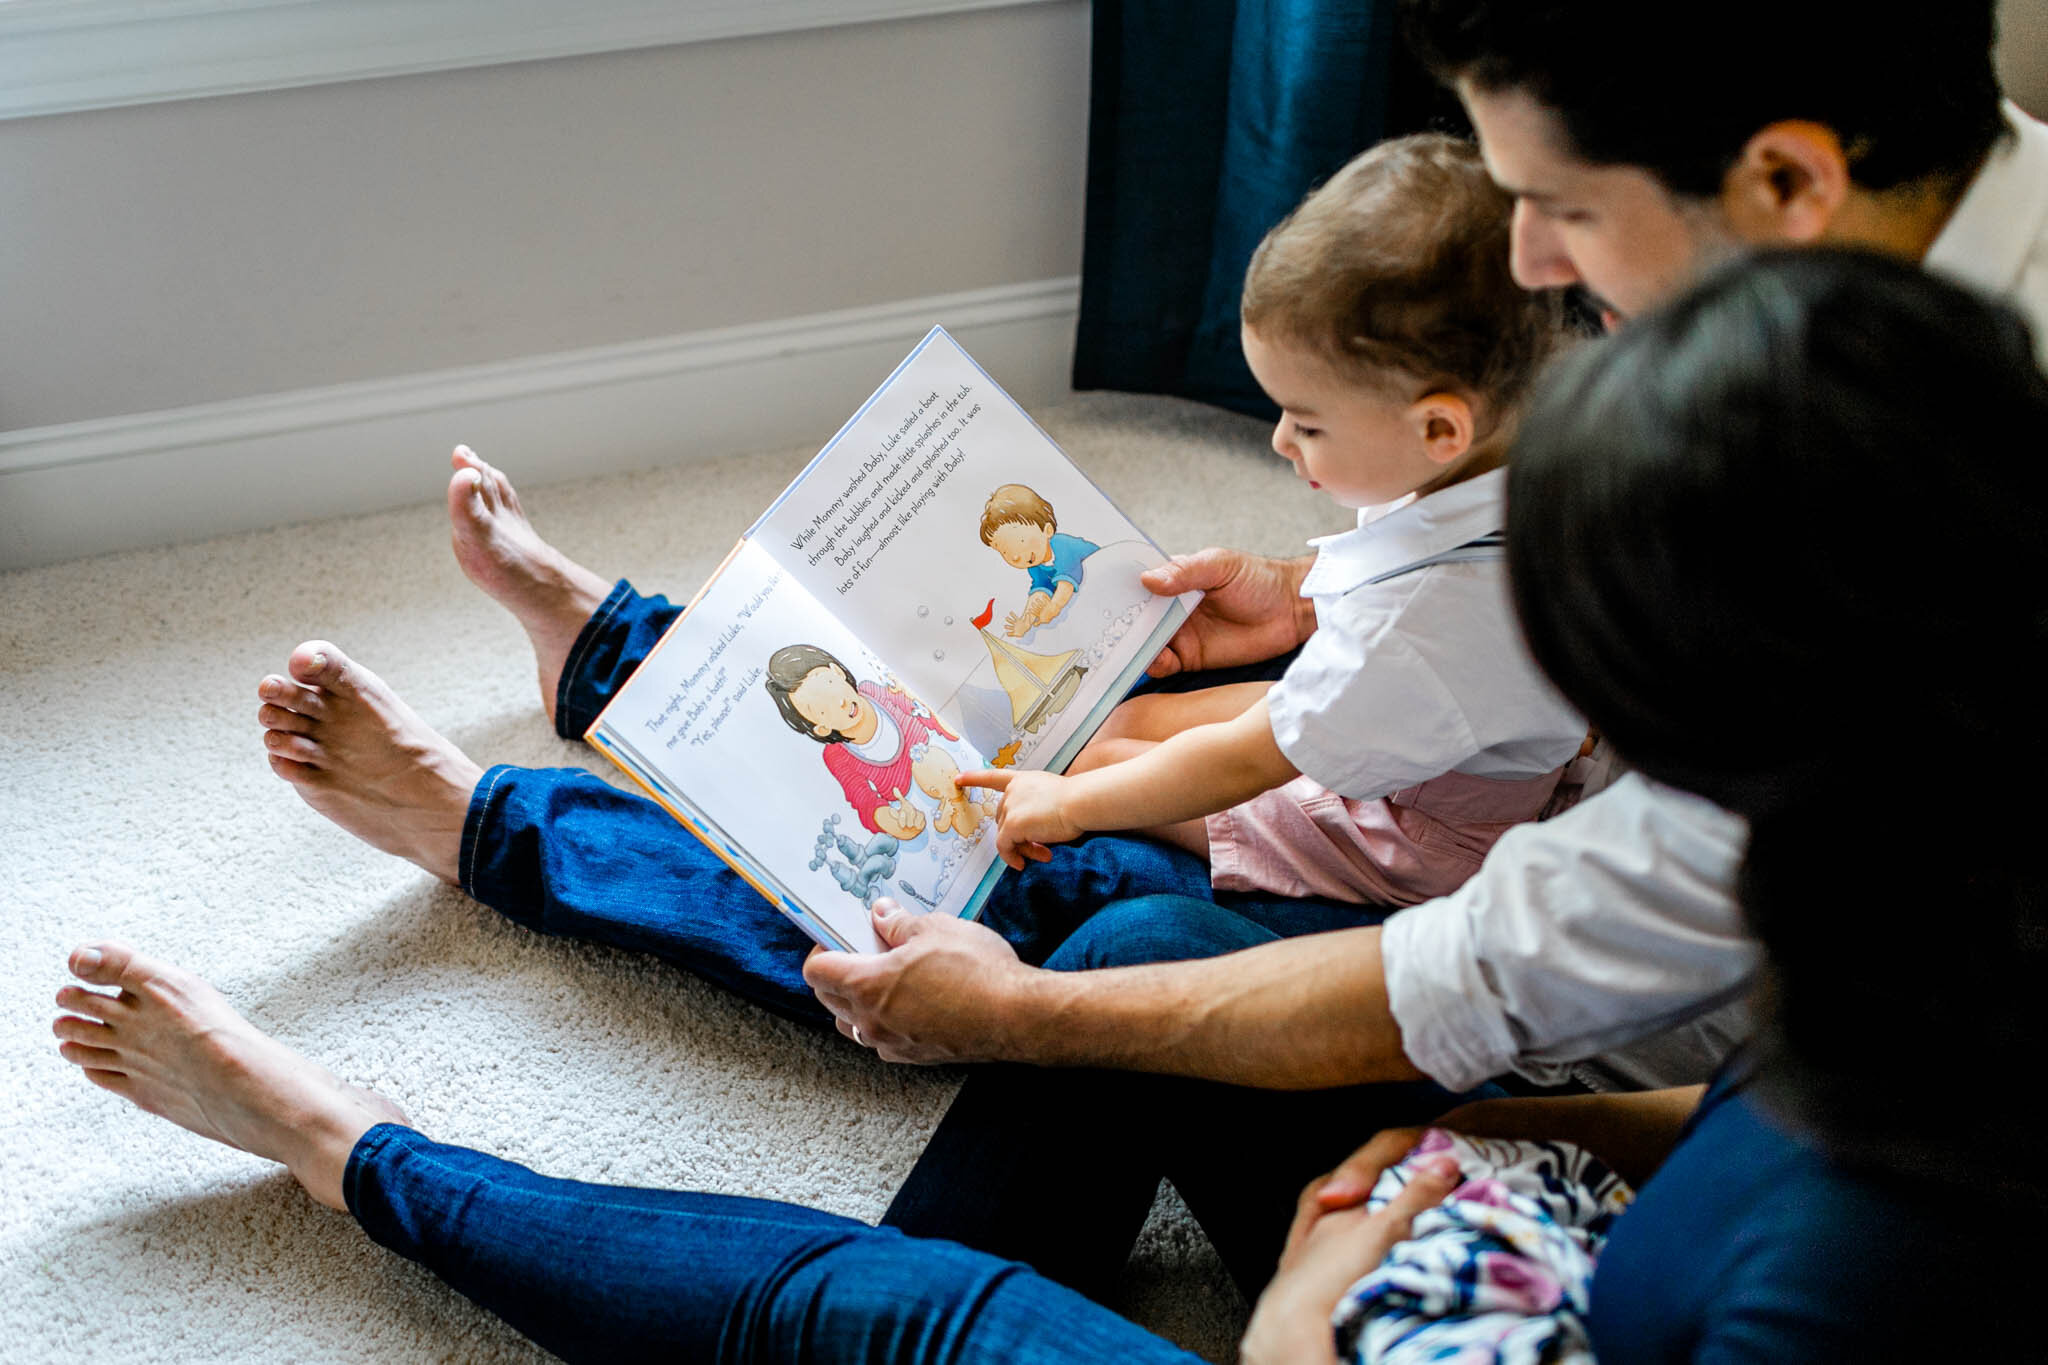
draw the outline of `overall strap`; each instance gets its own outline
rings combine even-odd
[[[1495,561],[1505,558],[1505,538],[1503,532],[1495,531],[1432,555],[1366,579],[1365,583],[1381,583],[1438,564]]]

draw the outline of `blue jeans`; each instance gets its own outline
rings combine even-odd
[[[556,1354],[571,1360],[654,1354],[695,1361],[1190,1361],[1194,1358],[1075,1292],[1100,1292],[1120,1269],[1163,1177],[1173,1181],[1250,1299],[1272,1272],[1299,1188],[1382,1125],[1426,1119],[1449,1101],[1435,1086],[1388,1086],[1296,1094],[1250,1091],[1172,1077],[992,1066],[975,1070],[879,1228],[814,1210],[750,1198],[606,1186],[553,1178],[474,1151],[434,1143],[404,1126],[377,1125],[356,1144],[343,1181],[348,1208],[375,1241],[417,1263]],[[1222,952],[1269,934],[1210,904],[1138,901],[1097,916],[1055,955],[1056,964],[1084,970],[1145,943]]]
[[[374,1240],[424,1267],[552,1352],[570,1361],[651,1358],[712,1362],[798,1361],[899,1362],[1193,1362],[1198,1359],[1023,1266],[950,1243],[918,1239],[814,1210],[748,1198],[603,1186],[543,1177],[527,1168],[470,1150],[434,1143],[408,1128],[386,1124],[369,1129],[351,1154],[343,1184],[349,1209]]]
[[[487,771],[472,796],[460,852],[460,883],[471,896],[530,929],[651,953],[787,1018],[823,1025],[831,1019],[802,980],[801,965],[811,941],[661,808],[579,769],[524,769],[501,764]],[[1115,901],[1162,892],[1213,901],[1283,937],[1374,922],[1378,913],[1355,905],[1211,891],[1207,864],[1182,850],[1137,838],[1099,837],[1055,849],[1053,861],[1001,876],[980,917],[1031,963],[1042,963],[1093,911]],[[566,737],[579,737],[680,612],[663,598],[640,596],[621,580],[591,618],[573,649],[558,688],[556,726]]]
[[[1123,1263],[1162,1177],[1182,1192],[1248,1297],[1270,1276],[1298,1189],[1380,1128],[1432,1118],[1453,1100],[1434,1086],[1377,1086],[1304,1094],[1266,1092],[1169,1077],[1003,1067],[975,1073],[889,1212],[889,1225],[1026,1260],[1062,1282],[1099,1292]],[[648,952],[785,1017],[824,1026],[831,1018],[800,977],[810,940],[661,808],[580,770],[493,767],[473,795],[461,845],[461,883],[473,897],[533,930]],[[1380,912],[1359,905],[1212,891],[1203,860],[1143,838],[1098,837],[1055,848],[1052,861],[1001,876],[981,916],[1029,962],[1072,970],[1211,956],[1275,939],[1375,923]],[[557,692],[557,729],[578,737],[679,613],[661,597],[643,598],[621,581],[593,615],[571,653]]]
[[[1098,1070],[999,1065],[973,1070],[882,1221],[920,1237],[950,1239],[1030,1264],[1042,1274],[1097,1297],[1112,1289],[1163,1180],[1170,1182],[1199,1222],[1248,1303],[1273,1274],[1301,1189],[1383,1128],[1425,1124],[1460,1102],[1504,1094],[1491,1084],[1461,1097],[1428,1082],[1374,1084],[1313,1091],[1261,1090],[1181,1077]],[[1075,970],[1214,956],[1277,940],[1282,935],[1226,908],[1186,897],[1158,896],[1113,905],[1087,920],[1048,960],[1047,967]]]

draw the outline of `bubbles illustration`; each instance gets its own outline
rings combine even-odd
[[[916,609],[916,615],[920,618],[925,618],[929,616],[930,612],[930,608],[925,605],[919,605]]]
[[[945,650],[941,648],[933,650],[933,658],[936,660],[943,660],[945,657]]]
[[[943,618],[943,624],[947,626],[952,626],[954,623],[954,619],[952,616],[948,615]]]

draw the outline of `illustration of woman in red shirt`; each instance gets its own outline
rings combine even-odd
[[[851,670],[827,651],[806,643],[777,649],[768,662],[764,684],[788,726],[825,746],[823,760],[866,829],[908,842],[924,830],[926,817],[905,795],[922,784],[927,789],[951,779],[941,768],[957,769],[940,750],[924,751],[934,736],[957,740],[929,709],[892,682],[886,686],[854,679]]]

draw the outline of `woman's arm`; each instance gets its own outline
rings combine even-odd
[[[1469,1136],[1568,1142],[1601,1158],[1621,1177],[1635,1187],[1648,1180],[1676,1144],[1685,1123],[1699,1103],[1704,1085],[1643,1092],[1578,1096],[1515,1098],[1474,1102],[1449,1111],[1431,1125]],[[1309,1194],[1322,1209],[1350,1208],[1364,1202],[1382,1172],[1400,1161],[1422,1136],[1420,1127],[1381,1131],[1326,1177],[1310,1186]]]
[[[1043,846],[1076,838],[1088,831],[1151,828],[1223,811],[1300,775],[1275,742],[1265,700],[1261,698],[1233,720],[1191,728],[1128,760],[1067,778],[1044,773],[975,772],[960,775],[958,785],[983,787],[1006,792],[999,818],[998,849],[1013,868],[1021,866],[1020,848],[1034,857],[1050,855]]]

